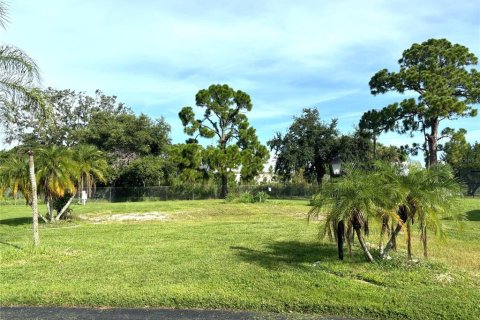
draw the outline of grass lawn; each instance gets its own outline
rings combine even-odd
[[[420,263],[407,263],[403,235],[399,237],[399,249],[390,260],[370,264],[366,262],[359,247],[354,248],[355,256],[342,262],[337,261],[335,244],[318,241],[318,223],[307,223],[306,214],[309,209],[307,201],[271,201],[259,204],[228,204],[218,200],[123,203],[90,203],[85,206],[73,206],[75,220],[52,225],[40,224],[41,249],[32,249],[31,211],[26,206],[1,205],[0,210],[0,305],[41,305],[64,306],[209,308],[285,312],[390,319],[476,319],[480,314],[480,199],[462,199],[460,205],[469,219],[459,229],[453,221],[446,221],[450,235],[445,243],[430,236],[430,259],[424,261],[417,231],[414,240],[414,252]],[[136,221],[111,221],[117,213],[161,212],[166,220]],[[378,242],[378,234],[372,233],[367,240],[374,245]]]

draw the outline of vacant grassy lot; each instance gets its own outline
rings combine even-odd
[[[480,201],[476,199],[463,199],[460,204],[469,219],[459,230],[454,222],[445,221],[449,228],[449,238],[445,244],[431,237],[431,257],[428,261],[422,260],[419,239],[414,240],[414,252],[421,262],[414,264],[406,262],[403,241],[391,260],[370,264],[365,262],[360,250],[356,246],[354,258],[338,262],[335,244],[318,242],[318,223],[307,223],[306,214],[309,209],[307,201],[272,201],[260,204],[227,204],[217,200],[126,203],[91,203],[84,207],[74,206],[74,221],[41,226],[41,250],[32,249],[31,214],[28,206],[0,206],[0,305],[108,306],[115,307],[176,307],[257,310],[280,312],[290,311],[313,314],[355,316],[366,318],[411,319],[475,319],[480,313]],[[158,219],[145,221],[123,220],[121,214],[134,216]],[[378,243],[378,234],[371,234],[368,240],[372,245]],[[156,212],[147,216],[143,212]]]

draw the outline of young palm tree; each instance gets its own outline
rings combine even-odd
[[[455,216],[455,205],[461,194],[460,186],[454,177],[450,168],[443,165],[436,165],[425,169],[417,167],[411,167],[409,175],[398,177],[401,185],[407,190],[407,194],[400,206],[398,210],[399,216],[399,222],[389,241],[383,251],[382,257],[385,257],[392,246],[392,244],[402,227],[405,227],[407,238],[407,251],[408,259],[412,259],[411,242],[411,225],[417,220],[420,230],[421,238],[423,245],[424,257],[428,257],[428,252],[427,229],[433,230],[437,234],[444,237],[443,226],[440,219],[446,216]]]
[[[73,194],[76,190],[75,185],[76,179],[78,176],[78,166],[75,160],[74,161],[72,150],[54,146],[46,148],[39,149],[37,153],[38,154],[37,161],[38,163],[37,178],[44,194],[47,207],[48,217],[51,222],[55,221],[52,206],[52,201],[56,198],[63,197],[68,192]]]
[[[102,182],[106,182],[106,173],[108,169],[108,164],[102,152],[95,147],[90,145],[79,145],[74,150],[74,158],[79,167],[79,190],[81,191],[85,190],[90,197],[95,187],[96,181]]]
[[[29,177],[28,172],[28,162],[26,158],[21,158],[17,156],[11,155],[5,161],[0,164],[0,185],[5,189],[10,189],[12,196],[16,199],[19,192],[25,197],[26,203],[30,205],[31,197],[31,190]]]
[[[409,194],[407,199],[410,210],[411,221],[415,218],[418,220],[423,248],[424,257],[428,257],[427,232],[428,229],[432,230],[437,234],[444,237],[444,230],[441,218],[448,216],[458,218],[455,214],[456,203],[461,196],[461,189],[459,184],[454,177],[450,168],[444,165],[434,165],[425,170],[415,170],[408,176],[404,178],[410,187]]]
[[[313,206],[309,213],[309,218],[316,216],[323,212],[326,214],[326,220],[323,229],[323,235],[330,234],[332,230],[336,230],[336,237],[339,250],[339,257],[344,256],[341,252],[342,243],[345,238],[350,247],[350,235],[349,229],[354,231],[363,250],[368,260],[372,262],[374,261],[373,257],[369,251],[361,232],[362,228],[365,230],[366,225],[369,218],[379,218],[382,216],[394,216],[395,199],[399,198],[398,194],[399,192],[395,186],[396,180],[387,172],[365,171],[354,168],[350,168],[345,175],[336,182],[325,184],[319,194],[314,197]],[[343,224],[347,225],[346,229]]]

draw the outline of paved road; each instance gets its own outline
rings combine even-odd
[[[84,308],[63,308],[41,307],[0,307],[0,319],[5,320],[85,320],[101,319],[106,320],[168,319],[177,320],[211,320],[215,319],[222,320],[241,320],[245,319],[258,320],[311,320],[315,319],[330,320],[355,320],[352,319],[333,317],[328,318],[324,317],[318,317],[295,314],[258,313],[220,310],[192,310],[170,309],[128,309],[120,308],[106,309]]]

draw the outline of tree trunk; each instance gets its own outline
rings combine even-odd
[[[72,196],[64,206],[61,210],[56,217],[57,222],[66,211],[75,197],[75,195],[72,195]]]
[[[33,238],[35,247],[38,247],[40,244],[39,232],[38,217],[38,208],[37,187],[35,174],[34,161],[34,154],[33,150],[28,150],[29,160],[29,175],[31,186],[32,195],[32,199],[33,223]]]
[[[407,221],[408,217],[407,207],[404,205],[400,205],[397,212],[398,216],[399,217],[401,222],[398,223],[395,229],[394,230],[392,225],[392,227],[390,240],[382,251],[381,256],[383,258],[385,258],[390,250],[392,249],[396,250],[396,238],[402,227],[405,222]]]
[[[337,238],[338,252],[339,260],[343,260],[343,247],[344,233],[345,235],[344,229],[345,231],[344,221],[342,220],[338,222],[337,229]]]
[[[49,223],[49,221],[40,213],[38,213],[38,215],[45,223]]]
[[[367,247],[363,239],[360,228],[355,228],[355,231],[357,235],[360,245],[364,251],[365,254],[369,262],[374,262],[373,256],[372,256]]]
[[[375,163],[377,155],[376,154],[376,136],[374,133],[373,138],[373,160]]]
[[[349,223],[347,227],[346,237],[347,245],[349,253],[350,258],[354,257],[353,256],[352,251],[352,244],[354,240],[354,236],[353,229],[352,225]]]
[[[47,200],[47,204],[46,202],[48,214],[48,218],[50,222],[51,223],[52,223],[56,220],[54,219],[53,206],[53,200],[51,196],[48,196],[46,200]]]
[[[403,223],[399,222],[396,227],[391,234],[390,240],[387,243],[385,247],[382,251],[381,256],[383,260],[386,256],[387,256],[389,251],[393,248],[394,244],[396,244],[396,238],[398,234],[402,228],[402,224]]]
[[[397,248],[396,237],[397,236],[393,237],[392,245],[391,249],[392,247],[392,250],[397,251]],[[389,234],[394,234],[395,229],[394,228],[392,224],[391,229],[391,233]]]
[[[324,162],[319,161],[318,163],[317,161],[315,168],[316,166],[316,180],[318,185],[321,185],[323,178],[326,172],[325,167],[323,163]]]
[[[437,156],[438,143],[437,139],[438,135],[438,125],[439,127],[438,119],[433,119],[432,122],[431,128],[431,132],[428,136],[427,134],[428,148],[428,162],[429,166],[435,165],[438,163]]]
[[[411,239],[411,223],[410,219],[409,219],[406,224],[407,238],[407,256],[408,260],[412,260],[412,256]]]
[[[220,197],[223,199],[225,199],[228,194],[228,177],[226,173],[222,173],[221,176],[221,190]]]
[[[384,250],[383,246],[384,236],[388,229],[388,216],[383,216],[382,219],[382,224],[380,238],[379,251],[380,249],[380,255],[383,255],[383,250]]]
[[[426,226],[423,226],[422,231],[422,237],[423,249],[424,257],[427,258],[428,258],[427,238],[427,231]]]
[[[373,256],[370,253],[365,243],[361,233],[362,225],[364,226],[365,222],[362,224],[362,219],[360,213],[361,212],[356,212],[351,220],[352,225],[357,235],[360,245],[364,251],[365,254],[367,258],[370,262],[374,262]]]
[[[82,172],[81,174],[80,187],[78,191],[78,204],[81,204],[82,202],[82,194],[84,182],[84,176]]]

